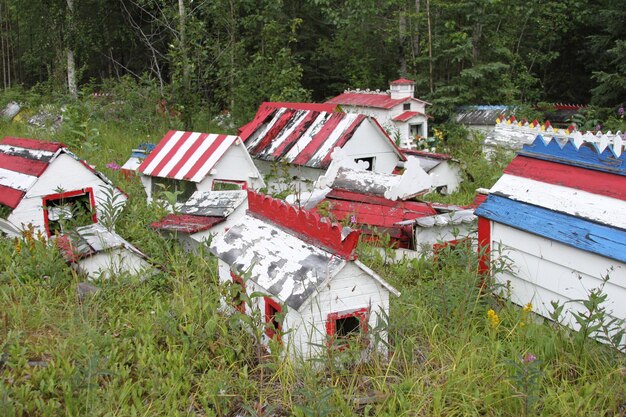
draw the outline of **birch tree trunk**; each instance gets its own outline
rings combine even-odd
[[[70,94],[73,98],[77,98],[77,89],[76,74],[74,52],[72,42],[73,44],[73,38],[74,32],[73,28],[74,24],[74,0],[66,0],[68,9],[69,31],[70,35],[66,45],[67,51],[67,71],[68,89]]]

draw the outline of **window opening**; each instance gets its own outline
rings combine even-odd
[[[246,309],[245,301],[243,295],[245,294],[246,288],[245,283],[242,278],[238,276],[231,272],[231,276],[233,284],[237,287],[233,289],[236,291],[233,297],[233,305],[235,309],[242,313],[245,313]]]
[[[151,189],[153,198],[164,192],[176,193],[176,201],[179,203],[185,203],[197,189],[196,184],[190,181],[172,179],[168,178],[152,177],[152,184]]]
[[[44,223],[48,237],[58,233],[63,233],[77,227],[89,225],[97,222],[97,218],[95,210],[95,200],[91,187],[86,189],[54,194],[43,197]]]
[[[247,184],[245,181],[225,180],[214,180],[212,184],[212,190],[217,191],[243,190],[247,189]]]
[[[264,297],[265,305],[265,311],[266,333],[268,337],[273,338],[275,335],[279,341],[280,339],[280,332],[282,328],[281,324],[278,318],[278,314],[281,313],[281,309],[280,305],[268,297]]]
[[[368,166],[366,169],[368,171],[373,171],[373,167],[375,159],[375,157],[366,157],[362,158],[356,158],[354,159],[356,163],[360,162],[361,161],[367,162]]]
[[[411,108],[411,103],[404,103],[403,106],[403,110],[410,110]]]

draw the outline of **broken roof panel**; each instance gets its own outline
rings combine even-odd
[[[231,190],[227,191],[210,191],[206,192],[198,191],[193,194],[183,205],[179,211],[183,214],[187,214],[201,216],[209,216],[226,217],[230,214],[246,200],[247,194],[245,190]]]
[[[363,170],[356,170],[344,168],[340,168],[331,186],[331,188],[378,196],[383,197],[385,192],[398,184],[401,178],[401,175],[386,174]]]
[[[252,122],[243,129],[241,135],[251,155],[257,158],[268,161],[282,161],[297,165],[325,169],[330,165],[332,150],[336,147],[343,147],[361,124],[368,120],[376,124],[375,120],[359,114],[321,111],[304,109],[282,107],[262,106]],[[401,159],[405,159],[381,127],[381,134],[385,136]]]
[[[184,214],[169,214],[161,220],[151,224],[151,228],[164,230],[172,232],[177,232],[191,234],[203,231],[210,229],[214,226],[225,221],[227,217],[217,216],[196,215]]]
[[[57,241],[63,255],[68,261],[73,262],[103,252],[118,248],[124,248],[144,258],[148,257],[131,244],[116,233],[109,230],[97,223],[85,226],[80,227],[59,237]]]
[[[445,226],[465,224],[470,224],[476,222],[477,217],[474,213],[474,209],[462,209],[462,210],[422,217],[407,221],[396,223],[399,225],[409,225],[413,224],[422,228],[427,228],[439,226]]]
[[[177,131],[169,131],[139,167],[138,171],[145,175],[197,182],[201,182],[229,148],[238,138],[237,136]]]

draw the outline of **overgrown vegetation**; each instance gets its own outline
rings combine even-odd
[[[204,250],[191,257],[174,241],[167,241],[148,227],[165,213],[163,206],[146,204],[144,190],[136,179],[126,181],[111,162],[123,163],[136,143],[159,140],[170,122],[138,106],[136,120],[111,101],[98,106],[87,99],[66,110],[75,118],[55,132],[31,130],[21,123],[0,124],[2,135],[32,136],[73,143],[72,150],[96,165],[131,196],[122,214],[110,213],[117,232],[150,255],[164,272],[146,278],[121,276],[95,283],[100,291],[87,295],[77,293],[77,284],[84,280],[66,265],[57,249],[30,235],[18,240],[0,240],[0,415],[195,415],[199,416],[462,415],[622,415],[626,409],[626,361],[621,353],[591,340],[584,340],[555,324],[533,316],[531,304],[521,308],[480,290],[476,254],[466,248],[442,250],[437,258],[385,264],[382,256],[363,247],[361,258],[403,293],[392,301],[388,322],[389,354],[364,361],[337,358],[337,351],[314,362],[288,360],[261,350],[253,335],[243,330],[240,318],[220,312],[220,296],[230,290],[218,285],[215,259]],[[475,187],[490,187],[508,160],[502,154],[489,163],[482,158],[478,140],[462,140],[464,133],[454,125],[439,126],[445,138],[444,146],[465,164],[466,180],[460,192],[446,199],[465,204],[472,201]],[[594,324],[601,307],[597,298],[592,300]]]

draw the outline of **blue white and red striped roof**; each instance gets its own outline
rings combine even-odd
[[[622,143],[600,147],[596,144],[576,141],[570,138],[564,142],[557,139],[545,141],[540,134],[533,143],[524,147],[505,170],[503,175],[492,188],[489,195],[476,211],[478,216],[586,251],[624,262],[626,262],[626,158]]]
[[[48,167],[55,161],[59,154],[64,153],[79,161],[88,169],[109,185],[113,185],[102,173],[98,172],[67,149],[63,143],[12,137],[4,137],[0,143],[0,204],[13,209],[17,207],[27,192],[38,180]]]
[[[164,137],[138,168],[139,172],[148,176],[200,182],[209,174],[211,170],[227,151],[240,137],[232,135],[213,134],[194,132],[177,131],[171,130]]]
[[[259,109],[253,121],[244,126],[240,131],[241,137],[244,141],[249,152],[254,157],[268,161],[283,161],[291,164],[323,169],[327,168],[331,161],[331,153],[335,147],[343,147],[353,136],[356,130],[364,123],[372,123],[389,142],[390,146],[398,155],[401,160],[406,160],[393,141],[375,119],[360,114],[329,111],[323,107],[305,107],[301,106],[279,107],[271,103],[264,103]]]

